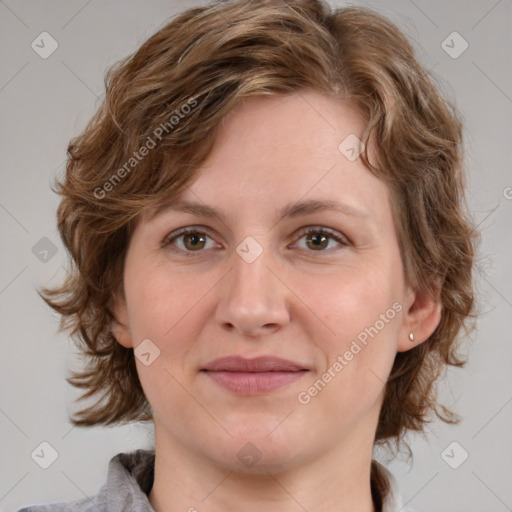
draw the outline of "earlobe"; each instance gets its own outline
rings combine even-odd
[[[126,348],[133,348],[133,341],[128,326],[128,319],[126,303],[124,297],[117,294],[115,295],[111,309],[113,315],[113,319],[111,325],[111,331],[114,337],[120,344]]]
[[[433,333],[439,324],[441,319],[442,309],[439,299],[439,295],[438,290],[433,291],[425,289],[413,292],[413,298],[407,310],[404,315],[402,326],[399,336],[397,347],[397,352],[404,352],[413,348],[426,341]]]
[[[131,337],[125,325],[119,323],[115,318],[112,323],[111,331],[114,337],[120,344],[126,348],[133,348],[133,342]]]

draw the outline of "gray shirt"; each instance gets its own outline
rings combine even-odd
[[[155,451],[137,450],[129,453],[121,453],[113,457],[109,463],[107,479],[96,495],[72,501],[29,506],[19,509],[17,512],[155,512],[148,499],[154,481],[154,467]],[[396,481],[388,469],[374,460],[372,462],[371,481],[373,498],[379,512],[407,512],[399,495]]]

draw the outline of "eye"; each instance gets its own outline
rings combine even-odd
[[[348,240],[342,235],[327,228],[314,227],[301,231],[299,240],[295,245],[303,249],[321,252],[332,252],[329,250],[341,246],[348,246],[349,244]],[[301,245],[299,242],[304,239],[305,245]]]
[[[196,228],[184,228],[168,235],[164,240],[162,244],[163,247],[167,247],[173,251],[183,253],[187,256],[191,255],[192,252],[200,252],[205,249],[211,249],[219,246],[210,237],[207,233]]]
[[[193,253],[199,253],[207,249],[214,249],[220,247],[206,232],[198,228],[191,227],[178,230],[166,236],[162,243],[162,247],[168,247],[171,251],[183,254],[186,256],[193,256]],[[319,227],[310,227],[302,230],[299,234],[299,240],[291,247],[298,247],[307,251],[324,252],[330,252],[344,246],[348,246],[350,243],[343,235],[327,228]]]

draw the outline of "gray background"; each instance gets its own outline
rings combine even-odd
[[[73,499],[94,494],[105,479],[108,460],[117,452],[152,446],[151,431],[140,424],[116,428],[72,429],[67,416],[78,393],[65,382],[66,369],[79,364],[74,346],[65,336],[56,334],[57,318],[35,293],[35,287],[59,281],[64,275],[65,254],[55,227],[56,198],[49,185],[63,170],[67,141],[80,131],[98,106],[103,92],[104,69],[132,51],[175,13],[200,2],[152,0],[109,1],[89,0],[4,0],[0,2],[0,66],[1,172],[0,207],[1,244],[0,305],[1,347],[0,370],[0,510],[9,511],[26,504]],[[412,464],[399,458],[387,463],[397,478],[405,501],[417,510],[480,512],[512,510],[512,386],[511,367],[512,287],[510,223],[512,211],[512,145],[511,0],[429,1],[388,0],[381,2],[361,2],[392,18],[416,43],[418,54],[464,115],[470,172],[470,208],[482,234],[477,274],[480,311],[477,327],[468,344],[470,359],[466,369],[450,371],[440,390],[443,399],[465,418],[457,427],[433,421],[425,437],[410,437],[414,458]],[[42,59],[30,46],[42,31],[48,31],[60,46],[48,59]],[[48,469],[42,469],[30,456],[43,441],[50,443],[59,456]],[[441,43],[456,30],[470,46],[457,59],[447,55]],[[462,48],[457,37],[451,45],[453,53]],[[456,470],[449,466],[461,463],[465,451],[470,455]]]

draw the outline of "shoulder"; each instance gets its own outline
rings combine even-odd
[[[154,512],[147,497],[152,487],[154,475],[154,451],[142,450],[137,450],[129,453],[119,453],[110,460],[108,468],[107,480],[95,495],[71,501],[25,506],[16,512]]]
[[[84,498],[78,500],[63,502],[57,502],[39,505],[32,505],[21,508],[16,512],[72,512],[70,511],[79,512],[97,512],[98,510],[97,506],[92,502],[90,498]]]

